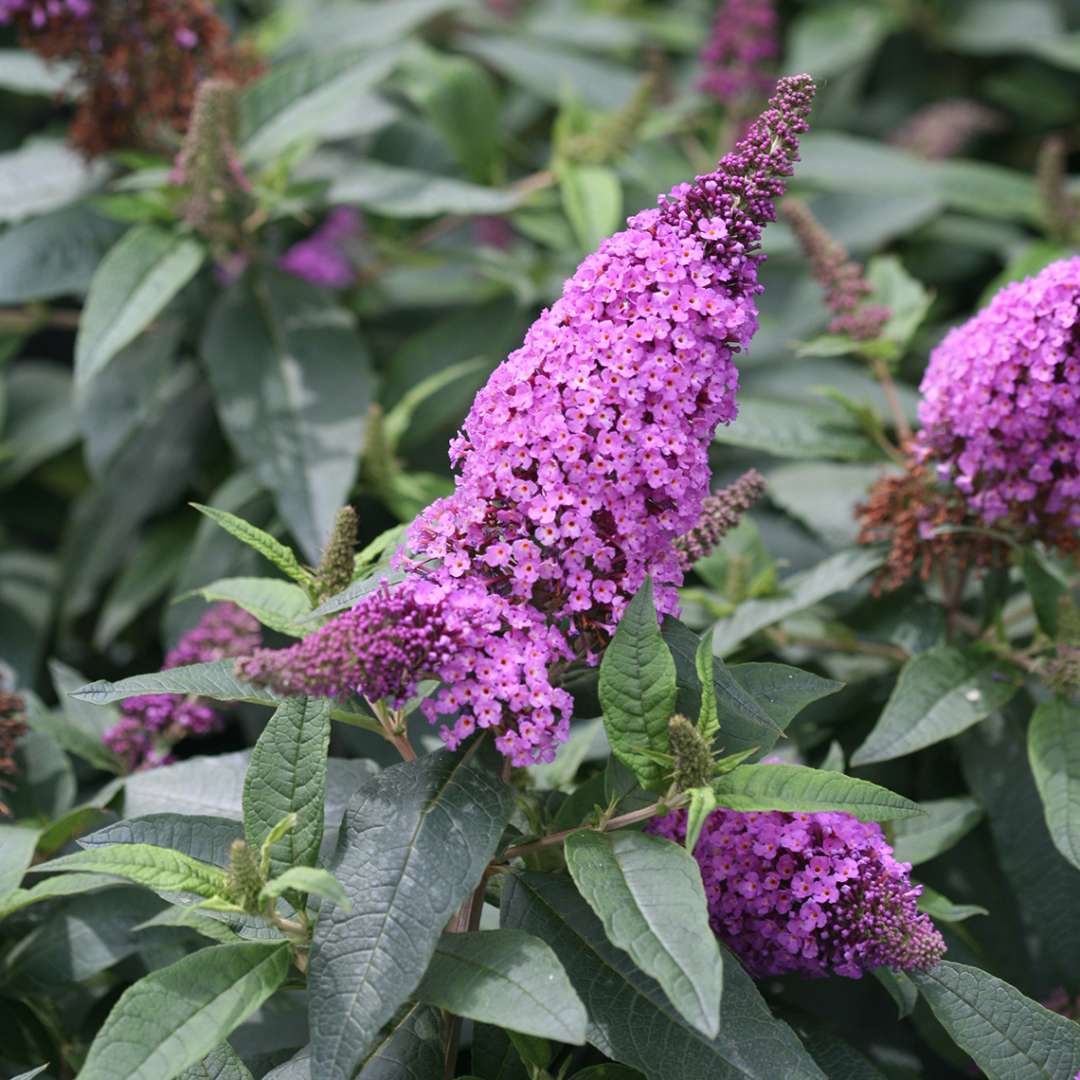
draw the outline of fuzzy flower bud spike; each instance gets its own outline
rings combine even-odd
[[[702,870],[711,926],[756,978],[794,973],[809,977],[842,976],[857,978],[881,965],[900,971],[925,970],[935,965],[946,951],[943,939],[928,916],[916,908],[923,887],[910,882],[910,864],[897,862],[878,825],[840,813],[739,812],[721,809],[709,815],[693,853]],[[647,830],[681,843],[686,833],[685,810],[650,823]]]
[[[872,290],[861,264],[849,258],[845,249],[824,229],[803,202],[789,198],[784,203],[783,212],[810,264],[812,274],[824,290],[826,306],[834,314],[828,328],[831,333],[846,334],[856,340],[867,340],[877,337],[892,311],[883,305],[863,303]]]
[[[750,469],[730,485],[717,492],[706,497],[698,520],[691,530],[675,541],[675,546],[682,559],[684,569],[688,569],[696,561],[709,555],[716,547],[725,535],[737,526],[744,513],[759,500],[764,493],[766,485],[764,477],[755,469]]]
[[[432,504],[411,526],[407,544],[416,557],[398,559],[409,580],[368,599],[290,650],[255,655],[240,671],[284,687],[320,686],[401,699],[421,671],[445,683],[422,707],[430,719],[448,717],[439,732],[451,748],[480,726],[497,730],[496,746],[517,765],[550,759],[567,734],[572,699],[551,683],[560,666],[577,659],[595,664],[629,600],[651,574],[660,613],[674,613],[685,562],[673,542],[697,524],[710,485],[708,450],[716,425],[734,419],[738,375],[733,359],[755,332],[760,237],[794,164],[815,88],[808,75],[782,79],[769,107],[714,172],[677,187],[656,208],[641,212],[581,264],[556,303],[533,324],[523,345],[503,362],[478,394],[450,453],[458,472],[454,493]]]
[[[337,513],[333,530],[320,559],[316,572],[316,585],[320,598],[328,597],[348,587],[352,580],[354,565],[354,556],[358,532],[358,516],[352,506],[343,506]]]

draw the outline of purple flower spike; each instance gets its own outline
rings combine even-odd
[[[781,80],[770,107],[714,172],[675,189],[655,208],[639,213],[581,264],[558,300],[530,329],[523,345],[501,364],[478,394],[450,453],[458,474],[454,493],[432,504],[412,525],[407,542],[416,559],[398,559],[408,582],[373,596],[276,660],[264,653],[239,666],[242,674],[283,686],[313,686],[402,700],[422,673],[440,678],[445,688],[423,704],[429,719],[448,717],[439,733],[452,748],[478,727],[497,729],[496,746],[517,765],[550,760],[567,734],[571,697],[552,685],[553,669],[576,659],[595,664],[630,599],[651,574],[660,612],[675,612],[685,559],[673,542],[696,524],[709,489],[708,448],[717,425],[735,418],[736,354],[755,332],[760,236],[794,163],[814,90],[808,75]]]
[[[933,352],[921,386],[920,420],[923,426],[916,447],[920,459],[936,465],[939,477],[961,491],[974,515],[989,526],[1004,522],[1015,530],[1067,549],[1075,546],[1080,517],[1080,256],[1055,262],[1035,276],[1006,286],[972,319],[951,331]]]
[[[729,105],[764,96],[770,90],[773,80],[769,70],[779,54],[775,0],[724,0],[717,9],[710,37],[702,51],[701,58],[704,72],[698,86],[703,92]]]
[[[814,978],[836,974],[855,979],[881,965],[902,971],[929,969],[946,952],[943,939],[927,915],[916,910],[922,887],[910,881],[910,864],[896,861],[879,827],[842,813],[739,812],[718,809],[709,816],[693,855],[701,867],[712,928],[756,978],[794,973]],[[686,811],[680,811],[649,824],[649,831],[681,843],[685,837]]]

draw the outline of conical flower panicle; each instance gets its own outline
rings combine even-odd
[[[928,916],[916,908],[922,888],[909,880],[910,864],[896,862],[879,826],[842,813],[739,812],[721,809],[709,815],[693,854],[701,868],[712,928],[756,978],[794,973],[809,977],[842,976],[857,978],[881,965],[902,971],[925,970],[935,965],[945,952],[944,941]],[[680,811],[649,824],[649,831],[681,843],[685,837],[686,811]]]
[[[1075,550],[1080,519],[1080,256],[1052,263],[1035,276],[1007,285],[974,317],[949,332],[933,352],[921,385],[920,420],[923,425],[914,448],[919,459],[935,469],[940,480],[960,492],[973,516],[983,525],[1008,530],[1019,537],[1036,538],[1065,550]]]
[[[793,166],[815,87],[807,75],[781,80],[770,107],[714,172],[676,188],[656,208],[640,212],[580,265],[557,302],[532,325],[522,346],[498,367],[478,394],[450,453],[459,471],[453,494],[432,504],[411,526],[407,543],[414,557],[398,559],[412,582],[425,581],[429,588],[408,587],[402,602],[412,607],[463,603],[477,634],[453,661],[413,665],[442,679],[445,688],[422,705],[429,718],[452,717],[439,731],[451,748],[481,726],[499,730],[495,745],[517,765],[550,759],[567,734],[572,699],[552,685],[553,671],[576,658],[595,664],[628,601],[651,574],[660,613],[675,612],[684,563],[673,542],[697,523],[709,486],[708,447],[717,424],[734,419],[738,376],[733,359],[756,330],[760,229],[774,217],[773,204]],[[308,660],[324,678],[318,641],[375,652],[354,656],[347,670],[367,697],[383,696],[387,683],[374,675],[384,635],[369,643],[358,622],[383,616],[385,598],[346,615],[343,631],[329,624],[279,661],[257,658],[267,678],[305,680]]]

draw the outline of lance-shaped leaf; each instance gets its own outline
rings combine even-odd
[[[115,878],[107,875],[84,873],[71,873],[45,879],[27,889],[16,889],[0,901],[0,920],[20,909],[48,899],[78,894],[109,886],[115,886],[121,884]]]
[[[713,783],[718,805],[739,811],[772,810],[791,812],[845,812],[867,821],[884,821],[923,814],[918,804],[875,784],[836,773],[795,765],[769,764],[765,765],[743,765]]]
[[[660,632],[655,611],[651,578],[647,580],[624,611],[612,640],[605,652],[600,670],[599,691],[607,733],[614,754],[636,774],[643,787],[655,790],[663,784],[666,769],[651,756],[654,752],[665,752],[668,747],[667,723],[674,711],[677,693],[675,662]]]
[[[39,864],[33,868],[34,872],[51,872],[69,871],[114,875],[155,890],[192,893],[207,898],[224,895],[227,887],[227,877],[223,870],[177,851],[145,844],[119,844],[112,846],[87,849]]]
[[[115,682],[99,680],[72,691],[71,697],[101,705],[145,694],[171,693],[190,694],[222,701],[246,701],[262,704],[278,704],[283,697],[268,688],[255,686],[237,678],[234,671],[235,662],[232,658],[165,669],[159,672],[129,677]]]
[[[567,866],[579,891],[602,922],[609,941],[629,954],[637,967],[657,980],[673,1006],[688,1023],[710,1039],[718,1034],[723,971],[721,953],[709,924],[705,893],[698,864],[685,849],[662,838],[627,830],[603,833],[586,830],[568,836],[565,845]]]
[[[313,576],[302,567],[293,550],[262,529],[229,512],[197,503],[191,503],[193,507],[227,532],[261,555],[295,581],[303,585],[311,582]]]
[[[198,860],[224,868],[229,866],[231,843],[245,834],[238,822],[224,817],[191,813],[154,813],[115,822],[78,839],[78,844],[85,849],[95,849],[118,844],[140,844],[175,850]]]
[[[227,1042],[219,1045],[200,1061],[184,1070],[178,1076],[177,1080],[253,1080],[251,1071]]]
[[[289,946],[241,943],[207,947],[151,974],[129,987],[116,1003],[94,1040],[79,1076],[82,1080],[172,1080],[215,1048],[277,989],[289,971]]]
[[[154,225],[142,225],[129,230],[105,256],[92,279],[80,322],[75,351],[75,372],[77,384],[83,386],[146,327],[197,272],[205,257],[205,249],[191,237],[172,233]]]
[[[928,973],[913,972],[910,976],[948,1034],[974,1061],[991,1080],[1070,1080],[1080,1068],[1080,1025],[1041,1006],[1007,983],[977,968],[944,961]]]
[[[1056,847],[1075,867],[1080,868],[1080,705],[1058,698],[1039,705],[1033,714],[1028,733],[1028,753],[1032,771],[1043,806],[1048,830]]]
[[[894,823],[891,827],[895,858],[916,865],[929,860],[949,849],[980,823],[983,817],[983,810],[976,800],[967,796],[925,801],[919,804],[925,815]]]
[[[16,890],[26,870],[33,858],[40,830],[28,826],[7,824],[0,824],[0,899],[4,898]]]
[[[209,602],[230,602],[246,610],[263,625],[282,634],[294,637],[302,637],[311,631],[311,627],[303,624],[312,609],[306,592],[298,585],[277,579],[254,577],[236,577],[219,580],[193,591]]]
[[[546,943],[521,930],[503,930],[443,934],[416,994],[419,1000],[457,1015],[531,1035],[577,1045],[584,1044],[587,1019],[584,1006],[555,955]]]
[[[355,905],[350,913],[338,907],[321,915],[314,938],[309,967],[310,1007],[314,1074],[329,1080],[349,1080],[370,1051],[381,1027],[388,1022],[421,981],[445,925],[479,881],[509,818],[511,803],[508,790],[496,778],[458,757],[438,753],[382,771],[356,793],[346,814],[332,870]]]
[[[851,764],[857,766],[890,760],[919,750],[956,735],[982,720],[1009,700],[1020,684],[1008,666],[990,656],[949,646],[941,646],[916,655],[904,667],[886,706],[873,730],[861,747],[852,755]]]
[[[355,478],[373,389],[373,379],[365,345],[353,328],[350,316],[322,290],[283,274],[269,273],[259,277],[242,279],[224,292],[211,312],[203,339],[202,350],[221,423],[237,454],[273,495],[277,507],[307,559],[314,563]]]
[[[275,877],[294,865],[315,865],[323,835],[328,750],[331,725],[329,700],[323,699],[295,698],[283,702],[271,717],[256,743],[245,779],[243,803],[246,840],[252,849],[258,851],[273,828],[288,815],[295,815],[295,825],[270,847],[270,874]]]
[[[787,1025],[773,1017],[751,981],[734,958],[725,957],[719,1034],[712,1040],[683,1021],[655,980],[638,970],[628,954],[610,944],[602,925],[566,877],[526,872],[515,873],[504,889],[500,911],[503,926],[523,929],[549,942],[589,1010],[588,1040],[607,1056],[642,1072],[650,1080],[822,1080],[824,1076]]]

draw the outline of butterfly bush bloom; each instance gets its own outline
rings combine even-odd
[[[770,90],[773,82],[770,70],[779,53],[777,26],[778,22],[775,0],[724,0],[717,9],[710,36],[701,53],[701,61],[704,71],[698,89],[728,105],[763,96]]]
[[[363,230],[363,220],[358,211],[350,207],[339,207],[332,211],[320,227],[307,238],[293,245],[279,260],[279,266],[288,273],[317,285],[341,289],[351,284],[355,277],[355,271],[346,249],[348,243],[361,235]]]
[[[929,969],[944,955],[945,943],[929,917],[916,909],[922,887],[910,882],[910,864],[896,861],[879,825],[860,821],[845,813],[740,812],[718,809],[708,817],[693,855],[701,868],[712,928],[756,978],[794,973],[809,977],[841,976],[857,978],[881,965],[903,971]],[[680,843],[685,839],[686,811],[679,811],[649,824],[649,831]]]
[[[917,438],[916,454],[936,467],[938,477],[961,492],[974,516],[988,526],[1001,524],[1065,548],[1075,547],[1080,515],[1080,256],[1055,262],[1035,276],[1004,287],[982,311],[949,333],[933,352],[921,386],[919,418],[923,426]]]
[[[405,673],[412,666],[446,685],[422,706],[452,749],[477,728],[497,729],[496,746],[517,765],[550,759],[567,733],[573,699],[552,684],[561,666],[578,659],[595,664],[628,601],[651,574],[660,613],[675,613],[685,558],[673,542],[696,525],[709,489],[708,447],[717,424],[734,419],[738,375],[733,358],[755,332],[759,236],[791,171],[814,92],[808,75],[782,79],[769,108],[714,172],[677,187],[654,208],[641,212],[581,264],[556,303],[533,324],[522,347],[510,355],[478,393],[460,434],[451,444],[451,460],[459,470],[453,494],[435,502],[410,526],[409,555],[397,561],[410,583],[367,596],[357,607],[290,650],[261,652],[240,666],[241,674],[287,688],[405,698],[414,679],[394,694],[382,676],[385,655]],[[408,627],[425,625],[434,645],[433,662],[399,661],[399,624],[408,610]]]
[[[131,769],[154,767],[172,760],[169,749],[187,735],[206,735],[219,728],[222,721],[221,714],[204,699],[191,695],[164,693],[141,695],[127,699],[121,706],[121,719],[104,733],[103,742],[126,761]],[[260,626],[251,615],[231,603],[221,603],[211,607],[193,629],[182,636],[176,647],[166,655],[163,670],[243,655],[258,647],[261,642]]]

